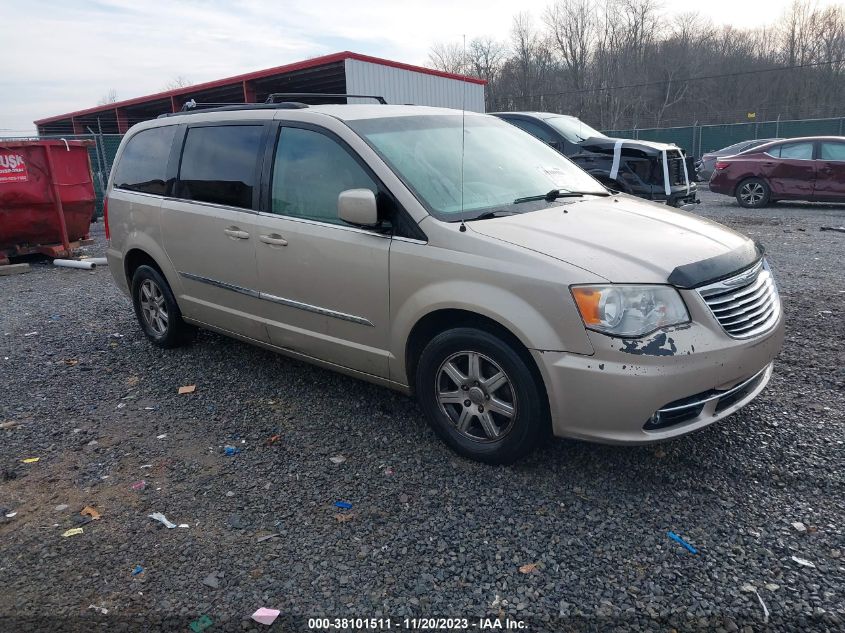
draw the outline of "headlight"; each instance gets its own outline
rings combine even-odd
[[[612,336],[629,337],[639,337],[661,328],[690,321],[684,302],[674,288],[667,286],[629,285],[591,285],[589,286],[572,286],[571,290],[582,319],[586,327]]]

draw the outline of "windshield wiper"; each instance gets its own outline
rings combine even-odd
[[[559,198],[578,197],[582,197],[585,195],[609,195],[604,192],[582,192],[565,190],[553,189],[545,194],[532,196],[521,197],[514,200],[512,204],[517,204],[526,202],[543,200],[551,202]]]
[[[502,217],[507,216],[514,215],[517,213],[510,211],[497,210],[493,211],[488,211],[477,216],[472,218],[465,219],[464,221],[470,221],[490,219],[498,217]]]

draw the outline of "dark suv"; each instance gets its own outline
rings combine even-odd
[[[675,145],[639,140],[610,138],[575,117],[545,112],[500,112],[491,114],[509,122],[552,146],[608,187],[646,199],[660,201],[676,207],[698,202],[694,161],[686,156],[684,150]]]

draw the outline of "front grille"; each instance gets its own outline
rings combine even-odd
[[[697,289],[724,330],[734,338],[749,338],[765,332],[772,328],[779,317],[781,308],[778,292],[769,268],[765,261],[760,261],[753,267],[735,276]]]

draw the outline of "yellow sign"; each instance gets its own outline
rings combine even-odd
[[[750,120],[756,119],[756,112],[747,112],[747,118]]]

